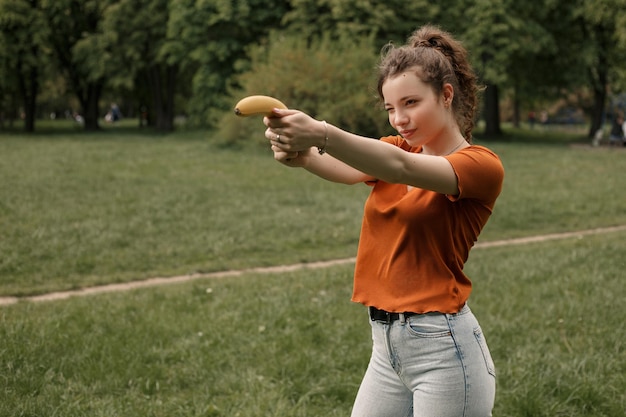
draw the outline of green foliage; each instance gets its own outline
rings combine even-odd
[[[530,68],[538,68],[538,65],[554,65],[554,59],[547,61],[538,59],[538,55],[556,51],[556,42],[547,26],[545,17],[550,10],[541,2],[523,3],[512,0],[475,0],[466,11],[467,16],[472,23],[465,28],[460,36],[467,44],[471,51],[471,57],[474,61],[474,65],[488,82],[504,88],[525,83],[524,88],[532,88],[541,83],[541,79],[535,79],[535,73]],[[548,72],[543,67],[541,73]]]
[[[325,36],[351,38],[355,39],[372,36],[376,46],[380,47],[390,41],[402,43],[415,28],[419,26],[434,20],[441,21],[440,17],[448,12],[442,2],[435,3],[423,0],[416,0],[408,2],[400,0],[291,0],[292,9],[282,18],[286,33],[290,35],[305,39],[313,39]]]
[[[24,123],[26,130],[30,131],[34,130],[35,104],[42,80],[50,65],[47,54],[47,45],[46,41],[50,31],[40,10],[36,7],[36,3],[23,0],[0,0],[0,125],[5,114],[16,114],[18,105],[25,113]]]
[[[103,35],[109,42],[107,46],[117,59],[111,64],[115,66],[109,71],[107,81],[109,87],[115,90],[126,89],[132,89],[135,85],[137,76],[142,70],[166,63],[159,56],[162,47],[167,40],[166,33],[169,16],[168,5],[168,0],[141,2],[133,0],[120,0],[107,8],[104,14],[102,23]]]
[[[182,0],[172,0],[170,6],[170,17],[167,28],[168,39],[161,52],[170,62],[179,64],[183,71],[191,69],[185,82],[189,83],[192,93],[189,98],[188,108],[191,124],[209,126],[215,125],[217,115],[228,107],[227,90],[233,83],[233,75],[237,73],[239,62],[246,59],[246,47],[261,42],[272,28],[280,28],[280,18],[287,11],[287,0],[247,0],[243,1],[221,0],[200,1]]]
[[[29,91],[19,91],[20,82],[38,70],[38,85],[47,87],[37,104],[66,101],[66,89],[71,90],[87,110],[86,121],[97,128],[98,99],[121,97],[136,107],[154,100],[151,116],[163,112],[185,114],[192,125],[212,126],[221,122],[221,112],[231,107],[233,89],[246,87],[238,84],[238,75],[253,68],[248,50],[268,47],[267,34],[273,30],[284,38],[283,43],[300,43],[304,48],[319,47],[325,37],[342,44],[354,43],[375,53],[388,41],[400,43],[417,27],[425,23],[437,24],[454,33],[470,50],[475,66],[489,83],[498,86],[503,98],[511,98],[523,106],[536,101],[561,98],[572,90],[585,92],[587,88],[596,90],[594,121],[603,113],[605,99],[599,92],[610,90],[618,94],[626,86],[626,72],[621,64],[626,58],[626,19],[620,11],[626,9],[626,0],[542,0],[531,2],[507,0],[442,0],[437,2],[392,0],[144,0],[75,1],[71,0],[0,0],[0,104],[5,112],[28,97]],[[354,54],[345,56],[358,66],[362,66],[363,58]],[[328,102],[319,102],[316,107],[328,107]],[[366,129],[378,131],[378,123]],[[50,84],[60,84],[60,88],[50,88]],[[176,102],[176,109],[167,108]],[[279,42],[276,35],[271,43]]]
[[[378,137],[391,131],[386,116],[378,103],[374,78],[377,58],[371,37],[358,39],[341,38],[333,39],[329,36],[309,42],[301,38],[285,37],[276,32],[267,43],[251,49],[251,70],[238,77],[238,82],[243,88],[232,94],[233,98],[232,106],[242,97],[257,94],[275,96],[285,103],[288,107],[300,109],[319,119],[324,119],[356,133]],[[251,135],[262,137],[262,132],[257,124],[253,125],[249,120],[234,119],[231,110],[223,119],[224,129],[221,133],[231,141]]]
[[[581,1],[574,12],[579,32],[585,37],[581,49],[581,53],[586,67],[590,68],[588,80],[594,88],[602,89],[606,87],[605,83],[613,84],[614,80],[624,78],[626,71],[622,63],[626,60],[626,44],[619,41],[626,38],[626,27],[624,27],[624,13],[616,12],[626,10],[626,0],[597,0],[595,1]],[[626,88],[623,84],[616,87]]]
[[[111,64],[116,58],[109,47],[110,41],[109,36],[102,31],[101,23],[105,9],[109,6],[109,2],[91,0],[80,2],[69,0],[42,0],[37,6],[45,18],[49,32],[46,45],[50,52],[51,64],[67,81],[68,90],[74,93],[80,104],[80,108],[75,110],[80,111],[84,118],[84,125],[87,130],[96,130],[98,126],[99,110],[98,106],[104,84],[113,67]]]
[[[49,33],[47,26],[40,11],[29,2],[24,0],[16,1],[0,0],[0,45],[0,56],[5,69],[11,69],[25,72],[31,68],[36,68],[44,63],[44,57],[32,52],[41,52],[42,48]],[[0,77],[1,82],[4,77]]]

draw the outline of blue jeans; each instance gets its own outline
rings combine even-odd
[[[371,359],[354,404],[352,417],[478,417],[491,416],[495,395],[495,368],[481,329],[467,304],[461,311],[455,314],[430,313],[403,317],[389,324],[371,321],[373,346]]]

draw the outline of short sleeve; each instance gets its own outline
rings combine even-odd
[[[462,199],[476,199],[491,207],[501,191],[504,177],[504,169],[501,161],[495,153],[488,149],[481,146],[473,145],[446,157],[452,166],[458,180],[459,194],[455,196],[447,196],[452,201],[456,201]]]

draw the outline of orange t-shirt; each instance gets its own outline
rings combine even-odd
[[[471,281],[462,271],[470,250],[491,214],[496,200],[501,190],[504,173],[502,164],[497,155],[485,147],[473,145],[445,157],[453,167],[458,180],[459,195],[450,196],[414,187],[410,192],[405,184],[391,184],[380,180],[375,181],[370,195],[366,201],[354,277],[353,301],[389,311],[422,313],[431,312],[454,313],[459,311],[465,303],[471,291]],[[422,148],[412,148],[399,136],[381,138],[409,152],[420,152]]]

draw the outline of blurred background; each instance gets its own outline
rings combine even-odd
[[[276,95],[287,104],[366,135],[388,134],[387,120],[377,107],[372,80],[381,47],[390,42],[403,43],[413,30],[424,23],[437,24],[464,42],[485,88],[480,125],[483,135],[501,135],[501,123],[584,127],[590,139],[626,107],[626,0],[536,0],[528,3],[511,0],[369,0],[13,0],[0,0],[0,129],[34,131],[41,120],[70,120],[89,132],[123,119],[136,121],[136,126],[170,131],[178,127],[220,128],[223,135],[234,137],[243,133],[230,116],[234,102],[248,94]]]

